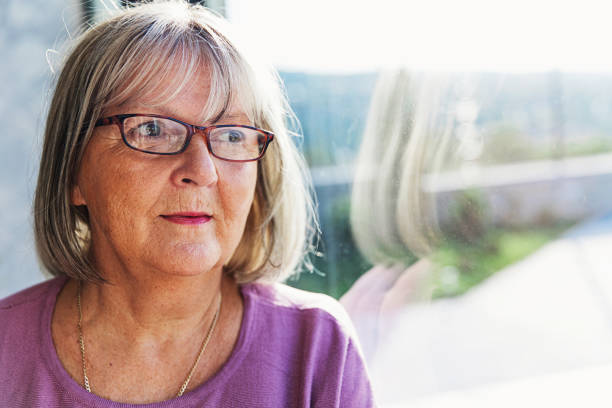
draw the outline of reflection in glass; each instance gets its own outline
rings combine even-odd
[[[608,276],[609,250],[612,244],[612,198],[608,192],[612,177],[612,161],[605,143],[592,150],[594,139],[586,136],[593,124],[576,119],[568,94],[578,92],[574,85],[585,78],[556,73],[536,75],[470,74],[427,75],[399,70],[381,75],[373,97],[356,168],[351,205],[351,225],[358,248],[373,265],[341,299],[355,321],[382,405],[447,406],[478,406],[479,398],[491,402],[505,398],[522,403],[545,392],[545,383],[560,384],[566,381],[569,370],[582,369],[583,376],[574,378],[582,389],[589,389],[593,364],[612,363],[611,337],[612,283]],[[525,389],[523,378],[539,377],[529,396],[514,396],[511,390]]]

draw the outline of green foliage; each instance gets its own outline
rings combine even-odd
[[[549,160],[553,158],[552,146],[538,142],[537,139],[522,132],[517,128],[503,123],[489,128],[484,135],[485,144],[483,152],[479,160],[486,164],[501,164],[537,160]],[[612,138],[600,135],[592,135],[588,136],[582,135],[582,137],[566,140],[563,146],[557,146],[558,152],[562,157],[575,157],[612,152]]]
[[[566,147],[565,154],[567,156],[585,156],[612,152],[612,139],[600,136],[594,136],[586,138],[582,140],[569,142]]]
[[[444,242],[432,256],[434,267],[434,298],[457,296],[472,288],[503,268],[524,258],[558,236],[570,226],[566,223],[548,227],[537,227],[533,229],[515,230],[496,228],[491,228],[477,241],[471,243],[458,239],[450,239]]]
[[[360,276],[373,266],[364,259],[357,248],[352,235],[350,225],[350,195],[346,194],[336,198],[331,206],[331,210],[329,215],[330,225],[325,228],[322,240],[316,250],[322,254],[312,258],[315,271],[311,273],[303,273],[287,282],[290,285],[302,289],[316,292],[325,293],[338,299],[347,291]]]
[[[498,227],[491,225],[488,214],[489,210],[482,192],[478,190],[467,190],[457,194],[449,210],[449,218],[443,231],[445,239],[431,257],[434,265],[433,278],[434,289],[433,298],[461,295],[505,267],[524,258],[557,236],[568,227],[567,223],[555,223],[551,220],[545,220],[539,225],[535,225],[531,228],[515,229]]]
[[[547,152],[538,152],[538,148],[533,144],[533,138],[529,138],[516,127],[503,123],[500,125],[495,126],[484,132],[484,149],[481,158],[482,163],[493,164],[510,163],[531,160],[538,158],[544,159],[551,155]]]
[[[458,240],[468,243],[479,242],[486,232],[486,221],[488,208],[480,190],[467,190],[456,194],[452,205],[449,210],[450,211],[448,225],[445,229],[445,233],[453,237]]]

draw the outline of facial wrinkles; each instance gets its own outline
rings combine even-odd
[[[183,189],[170,196],[165,198],[165,200],[162,211],[159,215],[178,212],[195,211],[205,212],[214,216],[218,216],[220,207],[210,195],[199,192],[186,191],[186,189]]]

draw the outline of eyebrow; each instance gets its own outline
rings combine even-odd
[[[213,123],[216,123],[223,120],[231,120],[241,118],[247,116],[245,114],[241,114],[231,113],[233,114],[228,114],[224,115],[221,117],[215,122]]]

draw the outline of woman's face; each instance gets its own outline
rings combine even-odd
[[[168,156],[147,154],[128,148],[123,142],[117,125],[98,126],[86,149],[71,198],[74,205],[86,205],[88,209],[94,258],[99,268],[112,267],[137,268],[171,274],[190,275],[218,268],[228,261],[240,241],[253,199],[257,175],[257,162],[238,163],[219,160],[210,154],[202,133],[195,133],[184,153]],[[203,125],[201,115],[209,93],[209,72],[203,71],[172,102],[152,108],[144,101],[135,101],[105,112],[104,116],[126,113],[149,113],[166,115],[189,123]],[[235,107],[216,124],[251,124],[243,111]],[[186,218],[190,215],[200,215],[195,218]]]

